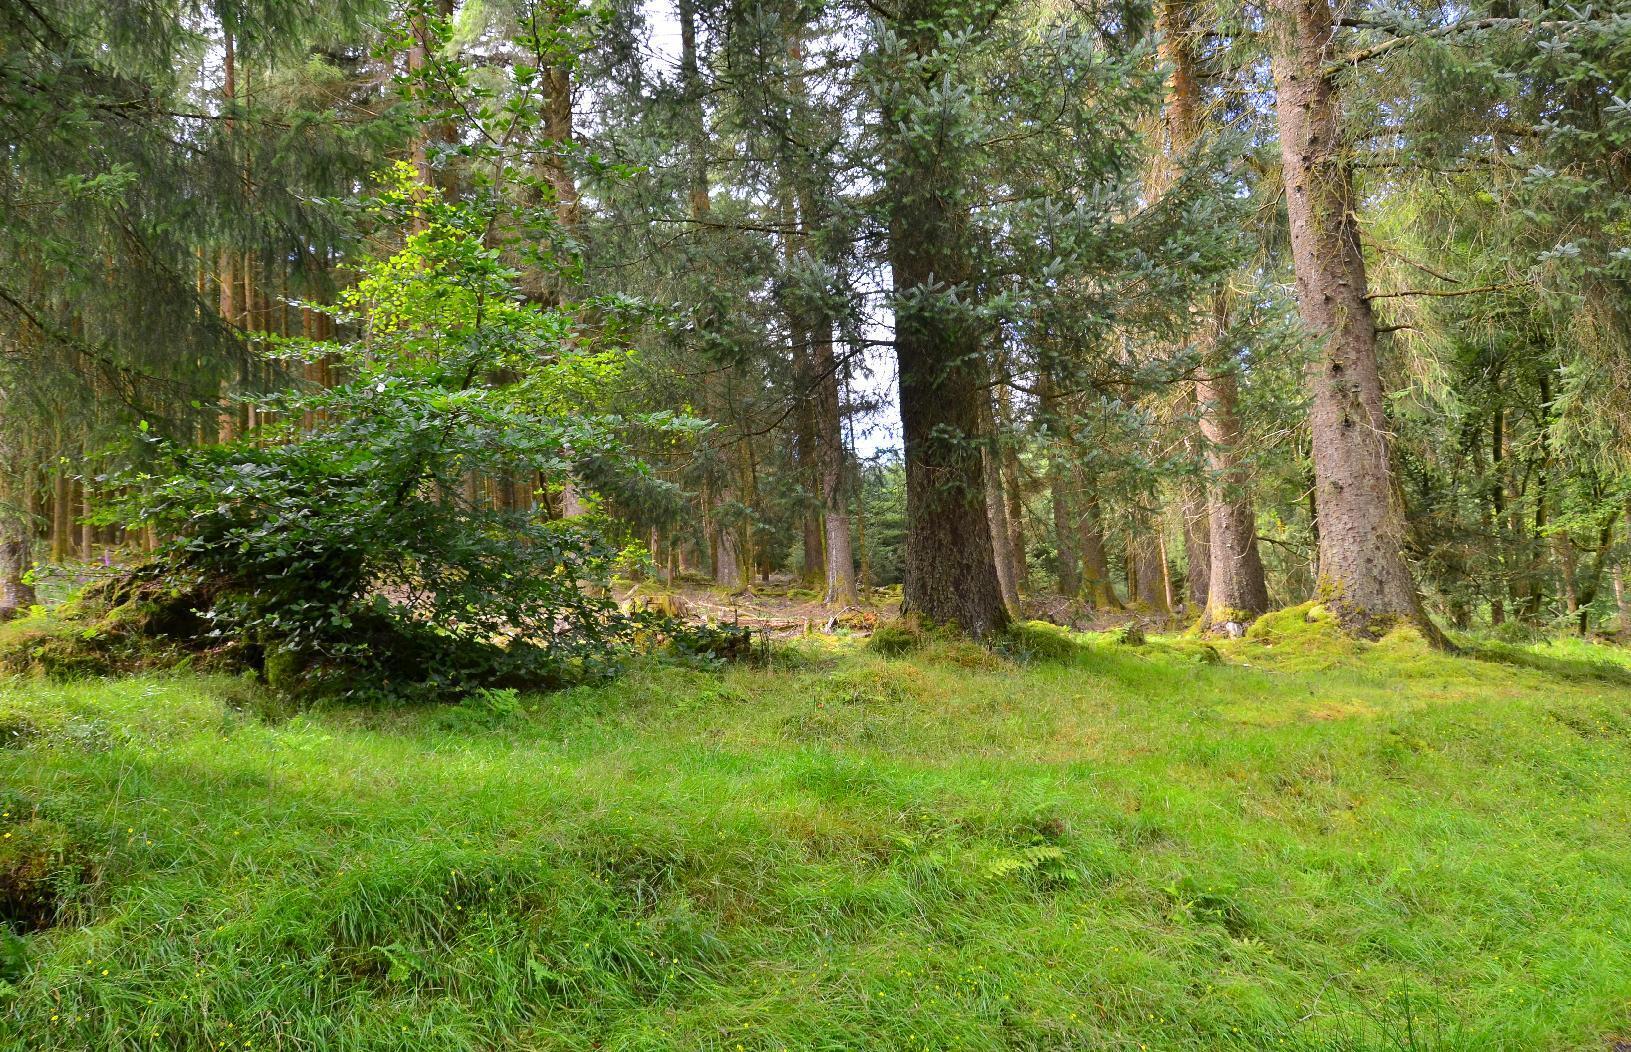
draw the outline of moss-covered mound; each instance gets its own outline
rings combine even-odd
[[[241,662],[243,656],[210,635],[208,624],[198,612],[206,604],[199,593],[177,589],[161,581],[154,572],[139,569],[91,586],[63,606],[0,626],[0,674],[40,674],[60,678],[115,675],[200,663],[211,668],[229,668]]]

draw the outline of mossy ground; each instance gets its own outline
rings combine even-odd
[[[1232,643],[1155,636],[1137,648],[1104,636],[1062,636],[1004,655],[938,640],[896,659],[817,640],[759,666],[715,672],[651,665],[609,685],[440,708],[317,711],[269,718],[241,680],[184,676],[0,686],[0,725],[28,728],[0,749],[0,824],[76,861],[48,926],[25,936],[26,966],[0,989],[0,1049],[831,1050],[1604,1049],[1631,1032],[1631,666],[1611,649],[1574,643],[1466,658],[1434,654],[1404,632],[1370,645],[1327,637],[1303,609]]]

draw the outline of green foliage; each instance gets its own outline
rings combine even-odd
[[[666,626],[668,638],[664,651],[666,656],[679,664],[694,668],[716,670],[729,664],[751,660],[755,657],[756,651],[751,626],[704,623],[669,622]]]
[[[198,448],[153,439],[155,469],[121,477],[134,493],[119,509],[126,520],[155,528],[168,539],[159,554],[169,578],[203,594],[212,631],[274,655],[278,672],[294,661],[345,689],[458,691],[481,685],[542,685],[608,670],[634,627],[605,596],[621,548],[595,516],[552,522],[531,495],[538,477],[592,476],[609,489],[638,487],[641,470],[618,443],[621,426],[660,432],[673,422],[659,415],[632,421],[594,412],[596,394],[614,382],[626,353],[605,342],[617,332],[611,318],[592,336],[577,328],[571,313],[525,302],[499,252],[484,243],[492,217],[471,205],[443,202],[404,165],[390,172],[368,210],[386,230],[402,233],[401,248],[354,261],[359,277],[339,310],[358,338],[341,342],[288,341],[287,358],[327,358],[347,379],[328,390],[292,390],[265,404],[283,422],[233,444]],[[509,508],[466,493],[466,478],[528,479],[526,505]]]

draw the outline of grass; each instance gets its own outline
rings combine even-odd
[[[0,900],[31,858],[57,922],[12,941],[11,981],[0,983],[0,1049],[833,1050],[1605,1049],[1631,1033],[1631,698],[1624,654],[1579,643],[1445,658],[1402,633],[1374,645],[1338,643],[1299,610],[1211,653],[1199,641],[1164,637],[1136,649],[1098,635],[1018,649],[1014,658],[944,641],[895,659],[838,642],[781,654],[775,668],[706,672],[651,665],[607,686],[409,711],[332,710],[280,717],[239,681],[191,677],[0,684],[0,846]]]

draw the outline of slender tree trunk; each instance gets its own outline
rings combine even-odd
[[[1006,504],[1002,490],[1000,455],[988,444],[983,451],[982,464],[986,505],[993,546],[996,573],[1003,600],[1011,616],[1017,617],[1020,610],[1019,595],[1013,573],[1014,562],[1008,525]]]
[[[1076,598],[1081,588],[1080,563],[1077,535],[1079,517],[1071,485],[1079,481],[1080,472],[1070,460],[1072,451],[1063,435],[1064,427],[1050,377],[1044,372],[1039,378],[1041,419],[1049,430],[1057,436],[1048,452],[1047,478],[1049,486],[1056,555],[1054,571],[1059,593],[1068,598]]]
[[[1553,536],[1552,545],[1561,583],[1565,604],[1565,610],[1571,619],[1576,618],[1580,611],[1580,594],[1577,571],[1578,565],[1577,552],[1572,540],[1566,533],[1560,532]]]
[[[71,497],[71,481],[66,463],[59,455],[53,471],[53,486],[50,543],[51,562],[59,564],[66,561],[70,553],[71,519],[70,501]]]
[[[838,368],[832,336],[832,322],[824,320],[815,328],[812,350],[813,365],[818,374],[815,384],[816,451],[818,463],[824,537],[826,592],[824,602],[828,605],[855,606],[860,603],[852,548],[845,479],[846,461]]]
[[[1505,624],[1505,606],[1502,591],[1506,588],[1505,559],[1505,546],[1502,542],[1502,533],[1505,521],[1504,452],[1504,406],[1496,405],[1490,428],[1491,457],[1490,514],[1492,549],[1490,556],[1495,570],[1495,578],[1490,590],[1490,615],[1492,628]]]
[[[32,566],[32,541],[31,530],[26,519],[19,515],[6,515],[0,522],[0,622],[25,614],[37,601],[36,591],[26,577]]]
[[[1111,578],[1111,560],[1104,550],[1104,522],[1099,517],[1099,500],[1085,484],[1081,484],[1081,474],[1079,470],[1076,476],[1081,503],[1076,522],[1076,533],[1081,553],[1081,599],[1085,600],[1096,610],[1121,610],[1122,602],[1116,594],[1116,583]]]
[[[1163,617],[1171,614],[1166,583],[1167,575],[1159,533],[1161,526],[1147,513],[1139,512],[1134,517],[1130,556],[1134,567],[1137,603],[1144,611]]]
[[[1612,573],[1612,585],[1618,613],[1618,634],[1622,639],[1631,638],[1631,593],[1628,592],[1626,579],[1627,575],[1625,563],[1623,559],[1614,566]]]
[[[0,471],[4,477],[4,490],[0,492],[0,622],[26,614],[37,601],[35,591],[27,576],[32,567],[33,518],[32,513],[32,485],[16,485],[15,480],[31,472],[4,436],[0,435],[0,460]],[[0,410],[5,406],[5,393],[0,391]]]
[[[1214,294],[1210,351],[1205,375],[1195,383],[1198,424],[1209,476],[1205,488],[1206,524],[1203,543],[1191,543],[1191,595],[1203,625],[1233,636],[1268,608],[1267,593],[1246,477],[1240,463],[1241,431],[1235,375],[1222,360],[1227,292]],[[1166,100],[1166,123],[1169,153],[1175,164],[1194,147],[1201,133],[1200,91],[1194,72],[1193,34],[1195,29],[1192,0],[1158,0],[1156,11],[1160,56],[1170,70]],[[1199,560],[1206,564],[1203,574],[1192,575]]]
[[[1077,541],[1078,516],[1071,484],[1076,473],[1066,462],[1067,448],[1062,441],[1057,441],[1049,452],[1048,479],[1050,489],[1056,553],[1055,576],[1060,594],[1069,598],[1076,597],[1081,588],[1080,557]]]
[[[82,483],[78,488],[79,492],[79,509],[81,517],[80,528],[80,556],[86,563],[95,559],[95,528],[90,519],[91,511],[89,488]]]
[[[711,216],[711,195],[708,168],[709,149],[708,132],[698,54],[694,0],[678,0],[677,11],[681,42],[680,71],[681,89],[686,100],[685,157],[689,187],[690,215],[699,232],[704,231]],[[737,503],[734,489],[727,471],[716,486],[710,487],[704,498],[713,502],[705,508],[704,516],[715,582],[735,591],[748,585],[751,568],[743,565],[740,538],[735,529],[721,523],[720,511]],[[727,393],[711,387],[702,392],[709,417],[717,420],[728,401]],[[728,373],[721,371],[718,382],[728,384]]]
[[[1255,517],[1247,491],[1247,478],[1238,454],[1241,441],[1235,377],[1231,370],[1212,372],[1197,382],[1197,394],[1202,406],[1200,427],[1205,441],[1209,471],[1208,496],[1211,566],[1204,624],[1213,631],[1233,636],[1242,635],[1246,627],[1269,608],[1265,576],[1257,541]]]
[[[1029,571],[1025,545],[1023,518],[1024,512],[1021,485],[1021,471],[1017,445],[1012,441],[1003,441],[1000,450],[1001,481],[1006,509],[1006,519],[1009,537],[1008,546],[1012,556],[1012,576],[1017,593],[1023,594],[1029,589]],[[1005,382],[997,386],[997,402],[998,426],[1003,434],[1014,434],[1014,421],[1011,390]]]
[[[1192,479],[1185,478],[1181,483],[1179,502],[1187,566],[1185,583],[1187,613],[1191,616],[1205,608],[1208,593],[1211,563],[1209,514],[1204,486]]]
[[[1348,631],[1373,637],[1402,620],[1414,623],[1433,644],[1447,648],[1448,642],[1424,612],[1404,553],[1405,519],[1391,476],[1376,336],[1356,218],[1357,200],[1341,138],[1339,101],[1325,65],[1331,57],[1333,22],[1329,0],[1271,0],[1273,27],[1272,61],[1293,258],[1302,324],[1323,345],[1308,373],[1312,390],[1311,427],[1320,527],[1320,590],[1323,599]]]

